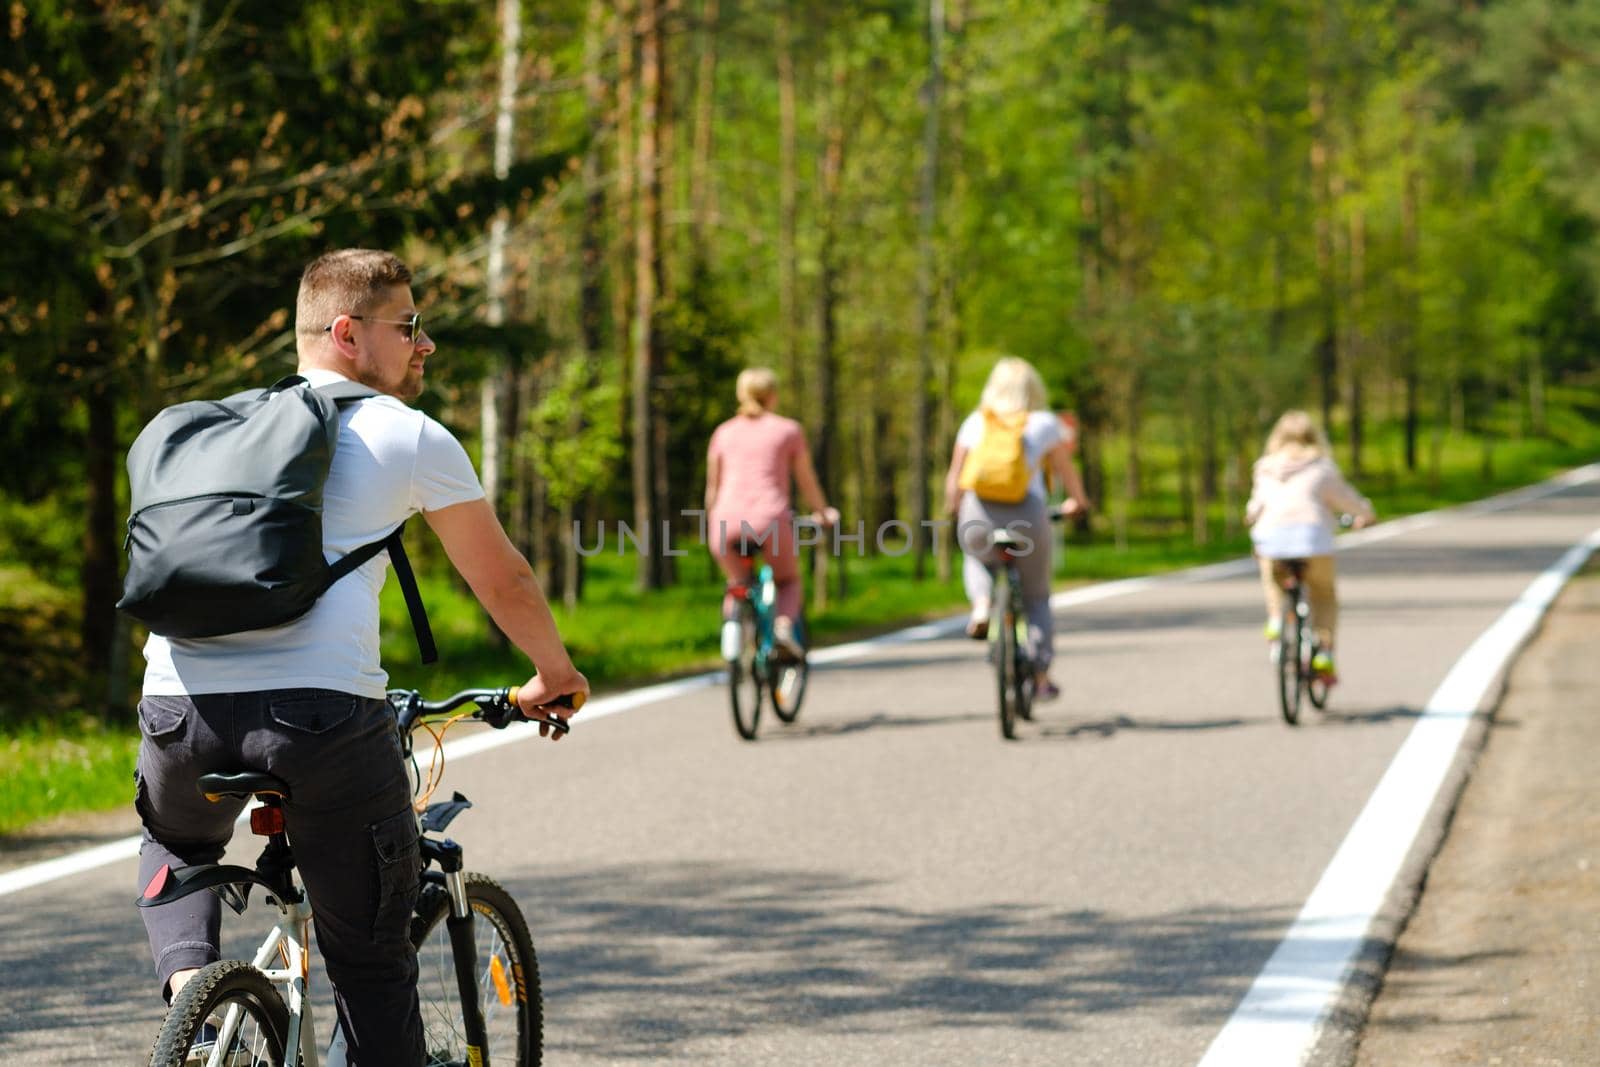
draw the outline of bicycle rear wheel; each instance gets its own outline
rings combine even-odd
[[[996,674],[999,719],[1002,738],[1009,740],[1015,738],[1019,704],[1018,651],[1015,616],[1012,612],[1009,582],[1002,576],[997,582],[997,586],[1005,586],[995,590],[996,618],[991,622],[990,631],[994,642],[992,649]]]
[[[542,1002],[537,959],[525,919],[512,896],[488,875],[465,873],[467,901],[474,918],[473,935],[477,958],[473,963],[488,1040],[488,1063],[531,1067],[542,1062]],[[420,1000],[428,1067],[463,1067],[483,1061],[469,1055],[453,951],[446,922],[450,912],[449,894],[440,887],[430,886],[419,900],[412,928],[412,940],[418,951]]]
[[[1020,584],[1013,582],[1011,595],[1014,638],[1014,650],[1013,694],[1018,718],[1024,721],[1032,721],[1032,706],[1034,695],[1034,666],[1028,651],[1027,637],[1028,625],[1026,610],[1022,597]]]
[[[740,656],[728,662],[729,694],[734,724],[739,737],[754,741],[759,721],[765,683],[764,668],[757,656],[756,643],[759,639],[753,610],[745,603],[740,610],[740,621],[745,638]]]
[[[1306,685],[1307,694],[1314,708],[1320,711],[1325,709],[1329,693],[1329,688],[1326,678],[1308,666]],[[1309,644],[1307,655],[1307,664],[1309,665],[1320,650],[1320,647],[1313,636]]]
[[[1294,725],[1298,724],[1302,689],[1300,645],[1301,639],[1300,629],[1302,622],[1295,608],[1297,597],[1289,594],[1285,599],[1285,603],[1278,640],[1277,671],[1281,713],[1287,724]]]
[[[232,1067],[280,1067],[285,1062],[284,1043],[288,1030],[288,1011],[275,988],[257,968],[242,960],[226,960],[210,963],[191,978],[174,997],[149,1059],[150,1067],[178,1067],[212,1060],[218,1036],[230,1014],[237,1017],[226,1052],[219,1061]]]

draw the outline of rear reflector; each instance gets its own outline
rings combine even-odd
[[[284,832],[285,826],[282,808],[276,805],[258,807],[252,810],[250,816],[250,821],[252,832],[257,835],[268,836]]]

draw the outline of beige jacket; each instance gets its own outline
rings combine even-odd
[[[1346,481],[1333,460],[1313,450],[1290,448],[1263,457],[1255,463],[1252,493],[1246,507],[1246,521],[1256,532],[1281,527],[1316,525],[1331,535],[1338,514],[1345,513],[1370,521],[1374,515],[1372,504]]]

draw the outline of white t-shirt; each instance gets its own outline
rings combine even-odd
[[[204,639],[170,639],[152,634],[143,649],[147,664],[142,692],[151,695],[184,695],[312,687],[383,698],[388,678],[379,661],[379,595],[389,570],[388,552],[382,552],[333,584],[304,616],[280,626]],[[391,397],[379,396],[347,404],[341,411],[338,443],[324,490],[324,554],[331,563],[364,544],[383,539],[411,515],[481,498],[485,496],[472,464],[459,442],[439,422]],[[314,386],[342,380],[334,371],[312,370],[304,374]]]
[[[1024,454],[1030,475],[1028,494],[1041,500],[1047,499],[1042,470],[1043,457],[1068,437],[1067,429],[1056,415],[1047,411],[1030,412],[1022,433]],[[985,421],[981,409],[969,414],[958,429],[956,444],[970,451],[979,445],[985,429]]]

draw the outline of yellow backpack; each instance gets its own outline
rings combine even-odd
[[[1001,503],[1019,503],[1027,496],[1030,479],[1022,435],[1030,414],[1024,411],[1004,416],[985,407],[982,411],[984,428],[979,444],[966,455],[959,478],[959,488],[974,492],[980,499]]]

